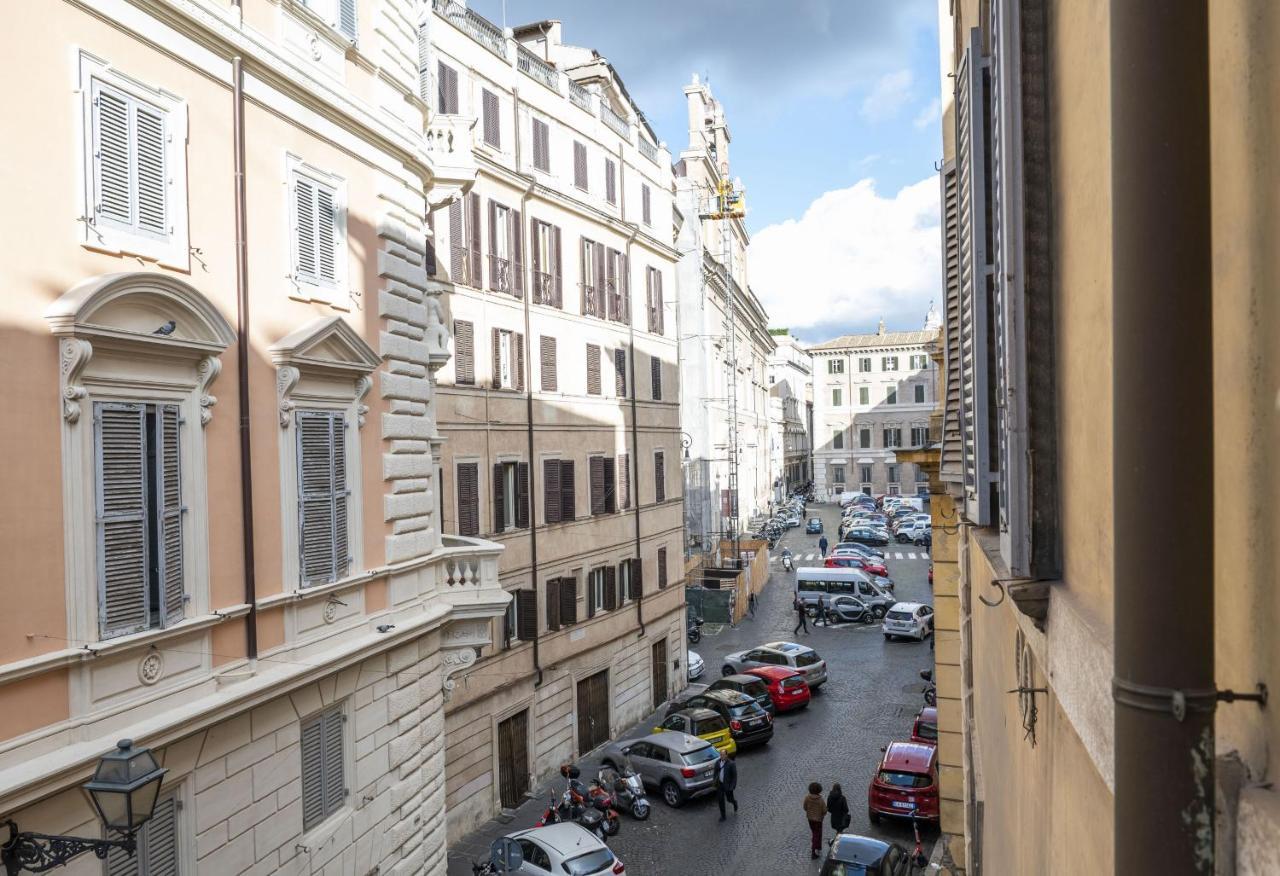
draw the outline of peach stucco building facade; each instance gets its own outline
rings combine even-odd
[[[15,5],[1,41],[24,86],[12,95],[13,127],[0,145],[3,187],[16,205],[0,219],[0,356],[8,414],[0,419],[0,543],[6,556],[0,624],[0,812],[24,830],[96,836],[101,829],[77,787],[120,737],[154,748],[167,771],[157,816],[141,837],[139,857],[111,873],[443,873],[445,852],[444,703],[458,673],[470,667],[510,599],[498,584],[499,544],[441,533],[433,374],[449,360],[448,327],[426,277],[427,201],[439,203],[473,182],[468,129],[436,125],[420,92],[418,31],[424,4],[394,0],[53,0]],[[252,492],[252,567],[246,567],[244,465]],[[76,860],[67,872],[96,873],[104,866],[90,855]],[[243,177],[237,175],[237,137],[245,141]]]

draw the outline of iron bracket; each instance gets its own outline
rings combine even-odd
[[[1186,690],[1136,684],[1113,676],[1113,698],[1116,703],[1137,709],[1171,714],[1179,722],[1183,721],[1189,711],[1204,712],[1213,712],[1218,702],[1252,701],[1258,703],[1261,708],[1265,708],[1268,700],[1268,689],[1264,683],[1257,684],[1255,692],[1247,693],[1211,688]]]

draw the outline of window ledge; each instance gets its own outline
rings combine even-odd
[[[213,611],[209,614],[186,619],[172,626],[62,649],[35,657],[13,662],[0,667],[0,685],[58,668],[101,656],[109,656],[203,630],[245,615],[249,612],[250,606],[246,603]]]

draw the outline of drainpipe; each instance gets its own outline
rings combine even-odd
[[[635,357],[635,331],[633,310],[628,315],[629,353],[629,366],[631,377],[628,386],[631,414],[631,452],[630,457],[631,479],[634,508],[634,548],[638,566],[641,555],[641,537],[638,426]],[[620,142],[618,150],[619,188],[619,202],[620,214],[625,222],[626,189],[625,184],[625,150]],[[638,234],[639,226],[631,222],[631,230],[625,249],[626,280],[628,291],[632,267],[631,256],[632,246]],[[637,619],[639,626],[639,638],[644,639],[646,632],[642,602],[644,589],[642,585],[640,598],[635,600]]]
[[[1213,496],[1213,421],[1212,300],[1208,28],[1206,0],[1128,0],[1111,4],[1111,177],[1112,181],[1114,529],[1115,871],[1119,873],[1206,874],[1214,872],[1215,811],[1214,520],[1202,514],[1204,498]],[[1169,545],[1196,543],[1195,551],[1170,551]]]
[[[233,141],[236,285],[237,293],[237,364],[243,556],[244,598],[249,607],[246,617],[246,654],[252,663],[257,657],[256,592],[249,389],[249,286],[247,260],[247,219],[245,181],[245,155],[243,61],[239,55],[232,58],[233,118]]]
[[[535,594],[539,588],[538,574],[537,531],[536,471],[534,421],[534,405],[532,376],[533,340],[531,333],[530,302],[533,288],[532,281],[522,296],[525,345],[526,420],[526,427],[529,480],[529,525],[531,576]],[[521,150],[518,89],[513,88],[513,137],[516,173],[525,177],[527,185],[521,199],[520,243],[522,254],[531,251],[525,246],[524,232],[527,216],[527,205],[536,183],[534,177],[521,174]],[[539,623],[535,620],[532,654],[536,674],[535,689],[542,685],[544,672],[540,660],[539,642],[540,638]]]

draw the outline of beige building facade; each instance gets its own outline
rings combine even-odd
[[[24,74],[18,111],[26,121],[0,144],[5,190],[26,206],[0,219],[6,417],[0,418],[0,453],[6,460],[0,503],[6,609],[0,623],[0,814],[25,831],[98,837],[102,829],[78,787],[121,737],[152,748],[167,771],[159,804],[133,859],[109,858],[110,873],[442,873],[446,864],[445,699],[511,601],[499,584],[500,544],[445,533],[438,508],[440,446],[433,375],[452,355],[444,309],[426,274],[426,198],[474,183],[468,128],[435,125],[418,78],[418,4],[362,0],[61,1],[14,6],[5,33],[5,57]],[[104,864],[88,854],[73,861],[68,873],[102,873]]]
[[[941,175],[946,306],[944,394],[933,511],[943,822],[955,868],[974,873],[1162,872],[1273,873],[1280,867],[1280,804],[1273,786],[1279,727],[1273,709],[1239,701],[1208,707],[1204,739],[1214,742],[1135,777],[1149,792],[1142,807],[1122,778],[1135,757],[1167,740],[1122,734],[1136,715],[1178,729],[1177,696],[1153,697],[1145,711],[1126,704],[1142,692],[1120,690],[1145,652],[1163,672],[1213,637],[1206,670],[1217,688],[1249,693],[1273,675],[1277,544],[1276,386],[1280,384],[1273,277],[1278,217],[1255,196],[1274,185],[1275,89],[1257,87],[1275,68],[1258,48],[1280,36],[1280,23],[1269,4],[1230,1],[1179,6],[1178,29],[1143,31],[1129,15],[1157,17],[1147,4],[942,1],[940,6],[944,159]],[[1115,169],[1125,155],[1142,167],[1158,149],[1128,153],[1144,125],[1157,135],[1178,117],[1176,160],[1204,145],[1204,167],[1164,208],[1171,228],[1186,229],[1184,209],[1206,224],[1198,240],[1161,240],[1161,252],[1202,251],[1209,281],[1196,287],[1207,306],[1202,319],[1177,296],[1140,331],[1186,338],[1181,352],[1140,377],[1162,423],[1176,409],[1182,422],[1135,452],[1116,391],[1145,366],[1126,353],[1137,337],[1128,318],[1140,287],[1120,284],[1120,268],[1145,253],[1115,243],[1133,229],[1132,176]],[[1182,525],[1160,496],[1149,493],[1147,509],[1168,526],[1141,562],[1160,584],[1142,612],[1154,636],[1145,636],[1124,609],[1144,575],[1131,576],[1134,492],[1145,454],[1159,455],[1160,478],[1203,496],[1206,568],[1189,590],[1165,570]],[[1178,105],[1159,97],[1136,129],[1128,109],[1137,80],[1116,62],[1121,46],[1133,71],[1157,63],[1187,80],[1160,79]],[[1193,592],[1207,601],[1190,636],[1170,631],[1165,610]],[[1162,456],[1170,448],[1201,455],[1192,469],[1208,484],[1203,494]],[[1191,399],[1177,360],[1201,363],[1208,394]],[[1192,764],[1201,789],[1193,805],[1160,790],[1167,779],[1194,786]],[[1153,825],[1162,842],[1135,841]],[[1158,863],[1169,848],[1182,854],[1175,864]]]
[[[778,503],[811,480],[812,447],[809,427],[813,390],[812,358],[795,337],[784,329],[775,329],[771,333],[776,345],[768,364],[770,419],[770,469],[773,487],[773,502]]]
[[[638,720],[684,685],[681,455],[670,155],[642,120],[616,71],[593,51],[563,43],[561,22],[547,20],[506,32],[459,5],[440,3],[427,21],[427,68],[439,112],[474,130],[475,184],[457,199],[433,202],[435,261],[431,284],[448,311],[454,354],[439,376],[441,511],[446,529],[501,543],[500,582],[513,598],[506,618],[497,618],[474,671],[452,693],[447,705],[446,791],[451,839],[521,802],[534,785]]]

